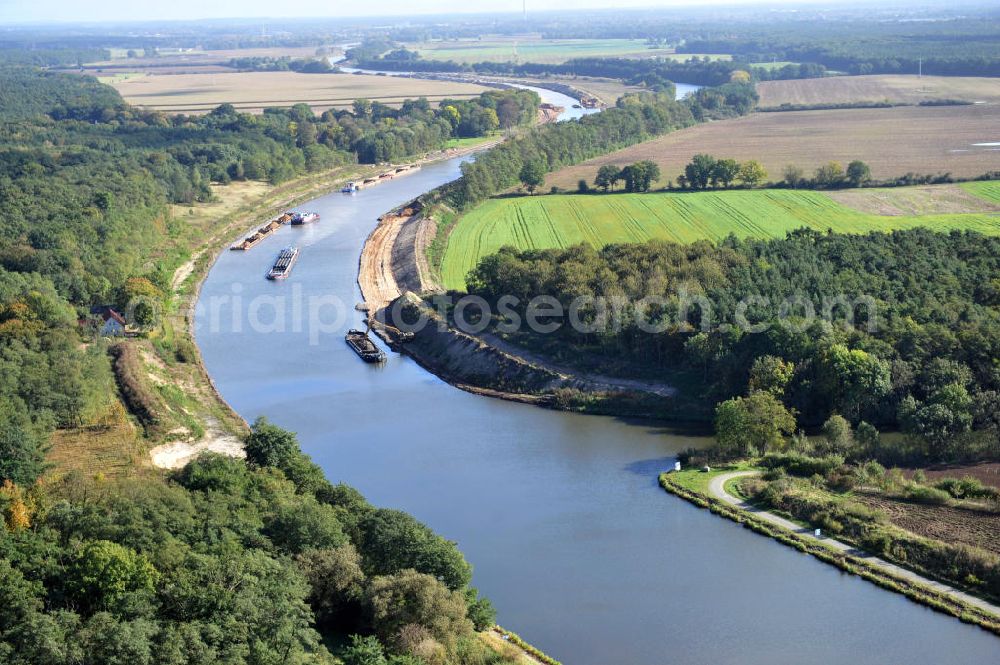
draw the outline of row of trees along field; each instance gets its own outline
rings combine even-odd
[[[432,59],[425,59],[417,52],[402,48],[396,48],[385,52],[389,46],[386,42],[366,43],[347,52],[347,56],[361,68],[394,71],[447,72],[464,72],[491,75],[518,76],[590,76],[617,79],[629,84],[653,86],[671,85],[673,81],[708,86],[718,86],[732,81],[734,72],[744,72],[755,80],[773,80],[823,77],[827,69],[821,65],[805,63],[791,63],[778,67],[755,67],[746,62],[724,60],[693,56],[686,60],[666,58],[574,58],[560,64],[545,63],[483,62],[468,64]]]
[[[678,186],[685,189],[700,190],[711,188],[729,188],[737,181],[745,187],[754,187],[765,181],[768,175],[763,166],[757,160],[749,160],[742,163],[730,158],[719,158],[706,154],[697,154],[685,167],[683,175],[678,178]],[[788,165],[784,170],[782,184],[788,187],[799,188],[813,187],[819,188],[859,187],[871,181],[870,167],[862,160],[852,160],[845,169],[839,162],[830,162],[817,168],[812,179],[808,178],[802,169],[793,165]]]
[[[844,167],[840,162],[830,161],[814,169],[811,177],[799,166],[790,163],[783,168],[780,181],[767,181],[768,173],[761,163],[756,160],[739,161],[729,158],[719,158],[706,154],[698,154],[693,157],[676,181],[676,188],[687,190],[729,189],[733,187],[752,188],[760,186],[802,189],[837,189],[870,186],[902,186],[918,184],[943,184],[957,181],[949,174],[919,174],[911,173],[885,180],[872,180],[870,166],[862,160],[853,160]],[[648,192],[661,176],[660,169],[654,162],[643,160],[634,164],[620,167],[608,164],[600,167],[594,177],[593,186],[606,193],[615,190],[620,182],[626,192]],[[593,191],[586,180],[580,179],[577,190],[581,193]],[[976,178],[982,180],[995,179],[998,172],[988,172]],[[669,180],[665,188],[673,190],[675,183]],[[522,176],[522,183],[528,185]]]
[[[105,480],[70,476],[59,482],[20,487],[7,481],[0,490],[0,660],[11,665],[153,665],[275,664],[416,665],[423,663],[498,665],[519,661],[490,651],[473,633],[493,626],[494,611],[469,585],[472,569],[455,546],[403,512],[372,507],[354,488],[328,483],[319,467],[301,452],[294,436],[262,420],[255,423],[246,445],[247,461],[207,454],[171,476]]]
[[[546,172],[643,141],[654,136],[690,125],[700,119],[738,115],[749,111],[757,101],[756,92],[751,84],[727,84],[717,88],[703,89],[681,101],[675,101],[671,92],[655,92],[633,93],[621,97],[614,108],[570,122],[555,123],[536,128],[502,144],[479,156],[475,162],[463,164],[461,178],[437,190],[437,195],[457,210],[465,209],[498,192],[517,184],[527,165],[532,165],[530,169]]]
[[[596,325],[587,331],[564,325],[550,337],[523,332],[518,340],[527,346],[624,368],[627,373],[650,371],[668,382],[682,379],[694,404],[711,405],[761,390],[766,391],[769,411],[758,416],[773,423],[788,422],[788,429],[818,426],[837,413],[856,425],[863,421],[880,428],[900,428],[908,435],[902,443],[886,443],[876,452],[885,459],[946,460],[1000,455],[1000,374],[995,362],[1000,350],[1000,239],[967,232],[939,234],[924,230],[853,236],[800,230],[781,240],[727,239],[717,245],[702,241],[687,246],[661,242],[609,246],[598,252],[585,245],[564,249],[518,251],[510,247],[483,259],[468,277],[469,291],[495,304],[502,295],[516,296],[523,305],[539,294],[557,297],[567,308],[577,296],[625,298],[620,327]],[[645,332],[635,323],[637,314],[653,324],[667,322],[665,332]],[[583,309],[584,323],[601,322],[602,311],[593,307]],[[838,303],[829,320],[822,320],[824,297]],[[739,326],[739,315],[764,331],[749,333]],[[646,307],[636,304],[651,296],[667,304]],[[707,420],[714,416],[709,407],[700,414]],[[843,325],[850,313],[855,325]],[[690,329],[675,322],[690,320]]]
[[[126,105],[114,90],[90,78],[0,67],[0,213],[6,228],[0,239],[0,373],[0,477],[31,483],[38,472],[42,448],[53,427],[85,424],[100,403],[106,402],[110,386],[107,359],[100,351],[80,351],[77,321],[94,304],[124,305],[136,296],[157,299],[169,292],[173,258],[162,249],[185,230],[182,222],[170,216],[168,204],[209,200],[211,182],[227,183],[234,179],[266,179],[274,183],[346,163],[395,160],[442,147],[449,137],[477,135],[534,121],[538,99],[530,90],[490,91],[471,101],[450,101],[435,109],[424,100],[408,101],[399,110],[359,99],[352,111],[329,112],[317,117],[304,104],[288,109],[271,109],[259,116],[239,113],[227,104],[202,117],[168,116]]]

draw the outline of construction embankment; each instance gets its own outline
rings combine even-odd
[[[444,291],[434,278],[427,259],[427,249],[437,233],[437,226],[418,199],[382,216],[366,241],[360,257],[358,278],[370,327],[395,350],[411,357],[424,368],[459,388],[470,392],[551,407],[650,415],[668,410],[675,391],[670,385],[582,373],[557,365],[488,334],[471,334],[455,328],[424,297]]]

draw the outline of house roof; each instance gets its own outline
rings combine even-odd
[[[106,322],[113,319],[124,327],[126,325],[126,321],[123,316],[110,306],[106,305],[95,305],[90,308],[91,315],[99,315],[101,319]]]
[[[114,310],[109,307],[105,312],[101,314],[101,318],[106,322],[113,319],[115,321],[124,326],[127,324],[123,316]]]

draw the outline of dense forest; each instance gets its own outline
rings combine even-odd
[[[442,146],[452,136],[477,136],[503,128],[534,122],[538,100],[536,93],[522,90],[490,91],[473,100],[447,101],[436,110],[425,100],[410,100],[397,109],[359,99],[351,111],[328,112],[316,117],[306,105],[270,110],[259,116],[238,113],[227,104],[202,117],[168,116],[127,106],[113,89],[86,77],[55,74],[27,68],[0,68],[0,211],[7,228],[0,240],[0,452],[0,478],[30,483],[37,475],[44,445],[53,427],[79,425],[108,386],[95,378],[107,375],[107,359],[101,352],[81,352],[77,320],[98,304],[124,305],[137,296],[159,299],[169,292],[169,265],[154,258],[167,240],[182,232],[181,222],[169,215],[168,204],[205,201],[211,197],[210,182],[227,183],[235,179],[266,179],[275,184],[299,175],[357,161],[370,163],[401,159]]]
[[[493,626],[493,608],[469,586],[471,568],[457,548],[405,513],[373,507],[353,488],[328,483],[321,470],[300,452],[294,436],[264,421],[257,421],[247,442],[247,460],[204,455],[168,479],[156,477],[107,481],[72,476],[59,483],[22,487],[7,483],[0,490],[0,661],[13,665],[291,664],[412,665],[427,663],[484,665],[516,662],[490,651],[472,632]]]
[[[567,307],[578,295],[626,299],[620,326],[602,325],[583,331],[564,324],[550,337],[523,332],[521,342],[555,351],[563,357],[587,355],[606,365],[641,365],[667,380],[683,374],[706,407],[703,417],[711,417],[711,405],[761,389],[774,393],[802,427],[817,427],[833,415],[883,428],[899,428],[908,434],[906,448],[881,451],[886,457],[901,456],[923,461],[1000,456],[1000,377],[995,360],[1000,354],[1000,240],[969,232],[944,234],[921,230],[859,236],[827,234],[801,230],[782,240],[727,239],[720,243],[611,245],[598,252],[584,245],[567,249],[518,251],[508,248],[485,259],[469,275],[469,291],[494,303],[505,293],[527,302],[536,295],[553,295]],[[652,332],[641,330],[636,315],[663,330]],[[600,309],[585,309],[588,324],[600,320]],[[650,296],[663,299],[657,305],[635,305]]]

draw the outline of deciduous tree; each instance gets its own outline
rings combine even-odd
[[[606,192],[614,189],[615,185],[621,178],[621,170],[617,166],[608,164],[600,166],[595,179],[595,186],[602,188]]]
[[[537,160],[532,160],[525,163],[522,167],[519,174],[519,179],[522,184],[530,193],[534,193],[534,191],[544,183],[545,173],[545,169],[541,162]]]
[[[751,188],[756,186],[767,178],[767,173],[760,161],[752,160],[741,163],[738,176],[744,185]]]
[[[715,424],[716,438],[722,453],[728,456],[744,456],[755,452],[762,453],[772,450],[780,450],[784,445],[785,437],[795,431],[796,422],[794,417],[780,401],[770,393],[763,391],[754,391],[747,397],[736,397],[721,403],[716,407]]]

